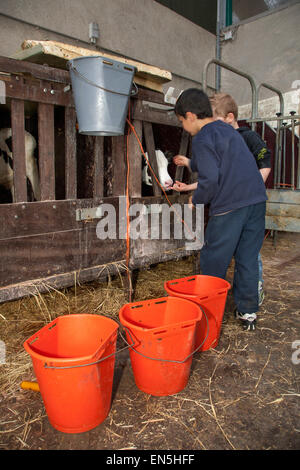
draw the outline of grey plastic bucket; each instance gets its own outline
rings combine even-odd
[[[108,136],[124,135],[124,130],[128,107],[129,97],[137,93],[132,91],[133,79],[136,68],[130,65],[100,56],[87,56],[73,59],[68,62],[79,130],[81,134],[101,136]]]

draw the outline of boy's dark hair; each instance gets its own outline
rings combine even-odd
[[[209,98],[202,90],[195,88],[191,88],[182,92],[182,93],[177,100],[174,111],[175,111],[176,115],[181,116],[185,118],[187,112],[191,112],[197,115],[197,118],[201,119],[208,118],[213,116],[213,114]]]
[[[238,107],[235,101],[232,97],[231,95],[224,93],[215,93],[210,99],[213,111],[215,116],[222,116],[220,117],[226,118],[229,113],[233,114],[236,121],[238,118]]]

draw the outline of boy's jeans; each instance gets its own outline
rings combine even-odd
[[[259,275],[259,281],[261,281],[263,285],[263,271],[262,261],[260,253],[259,252],[258,259]]]
[[[265,227],[265,210],[266,204],[263,202],[258,204],[252,205],[232,211],[224,215],[214,216],[210,217],[205,233],[205,242],[200,254],[200,267],[202,275],[211,275],[225,279],[227,270],[232,258],[235,257],[235,265],[233,285],[233,293],[237,309],[240,313],[253,313],[258,311],[258,287],[259,275],[258,256],[263,242]]]

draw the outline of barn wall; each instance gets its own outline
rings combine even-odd
[[[202,70],[206,61],[215,55],[216,36],[169,9],[152,0],[87,0],[83,2],[79,0],[27,0],[13,0],[0,3],[0,55],[11,56],[19,50],[24,39],[47,40],[56,40],[87,47],[88,40],[89,23],[93,21],[99,24],[100,38],[97,43],[100,48],[166,69],[172,72],[173,76],[172,85],[175,89],[175,94],[184,88],[197,84],[202,78]],[[11,19],[4,15],[8,15],[23,21]],[[21,22],[33,23],[36,27]],[[167,84],[165,92],[171,84]],[[210,77],[214,77],[213,70]]]
[[[293,85],[296,80],[300,80],[299,58],[300,48],[298,36],[300,17],[300,3],[291,6],[241,25],[231,28],[233,32],[233,38],[222,42],[222,60],[227,63],[252,75],[257,83],[266,82],[284,92],[294,91]],[[221,83],[222,90],[233,94],[239,105],[244,105],[251,102],[250,86],[246,80],[223,69]],[[260,94],[260,99],[266,99],[271,97],[275,94],[263,88]]]

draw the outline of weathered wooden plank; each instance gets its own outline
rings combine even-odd
[[[118,136],[116,137],[112,137],[112,163],[113,167],[112,190],[112,195],[115,196],[125,195],[126,191],[126,180],[127,168],[125,160],[125,140],[124,136]]]
[[[266,206],[266,215],[284,217],[292,217],[296,219],[298,218],[299,220],[299,226],[300,224],[300,204],[291,204],[280,202],[271,202],[267,201]]]
[[[0,240],[0,250],[2,261],[0,268],[0,286],[3,286],[63,273],[87,268],[97,265],[112,262],[118,259],[124,259],[125,249],[125,241],[114,239],[110,239],[102,240],[97,238],[96,229],[97,222],[93,221],[82,225],[79,229],[69,230],[4,240]]]
[[[161,69],[157,67],[120,56],[113,55],[103,51],[83,48],[76,46],[55,41],[44,41],[26,40],[22,45],[23,51],[18,52],[15,57],[19,59],[29,59],[34,60],[35,55],[38,57],[42,55],[45,61],[53,59],[53,57],[61,59],[65,61],[73,59],[77,57],[90,56],[101,56],[110,59],[116,60],[136,68],[135,79],[138,84],[157,90],[162,91],[162,84],[171,80],[172,80],[172,75],[169,71]],[[33,54],[30,56],[29,48],[32,48]]]
[[[50,104],[39,103],[38,110],[38,114],[39,160],[41,195],[41,200],[55,200],[55,166],[54,143],[54,107]]]
[[[94,143],[94,172],[93,195],[95,197],[103,197],[104,193],[104,137],[96,136]]]
[[[136,197],[131,198],[131,201],[135,203],[145,204],[147,206],[154,204],[163,204],[163,203],[167,204],[167,201],[164,195],[158,195],[154,196],[150,196]],[[171,204],[180,203],[180,204],[184,204],[188,203],[189,196],[185,193],[181,193],[179,200],[178,198],[178,194],[170,195],[169,194],[168,198]]]
[[[124,264],[126,249],[126,240],[119,237],[118,229],[122,222],[124,216],[119,210],[119,198],[97,198],[89,200],[65,201],[7,204],[0,206],[0,218],[7,221],[5,227],[0,227],[0,252],[2,262],[0,268],[0,301],[11,299],[21,295],[36,292],[44,283],[53,282],[55,287],[61,287],[74,284],[74,272],[76,272],[76,279],[84,281],[95,279],[99,276],[99,266],[107,273],[110,264],[120,261]],[[178,258],[187,254],[184,244],[184,240],[174,240],[171,236],[171,240],[141,240],[133,241],[130,262],[133,267],[142,267],[149,264]],[[100,204],[103,202],[112,204],[115,208],[117,220],[116,238],[102,240],[96,230],[99,219],[94,219],[90,221],[76,221],[76,208],[91,207],[97,206],[96,202]],[[155,204],[162,204],[166,202],[164,197],[131,198],[132,203],[138,202],[146,205]],[[178,202],[178,198],[170,196],[170,203]],[[184,203],[187,199],[186,194],[180,202]],[[87,273],[81,277],[82,270]],[[108,265],[106,270],[103,265]]]
[[[42,234],[53,233],[57,231],[61,231],[74,230],[80,228],[85,223],[76,219],[76,210],[78,209],[98,207],[103,203],[114,206],[118,220],[119,220],[119,197],[110,197],[108,198],[80,199],[76,200],[63,200],[28,203],[8,204],[0,204],[0,220],[5,220],[5,224],[0,224],[0,240],[19,238]],[[143,204],[149,208],[152,204],[160,204],[167,203],[164,196],[131,198],[131,204]],[[179,199],[178,195],[168,196],[171,203],[187,203],[188,199],[188,194],[181,194]]]
[[[125,240],[118,238],[118,231],[114,239],[99,239],[96,230],[99,219],[76,221],[76,207],[95,206],[95,200],[85,200],[71,201],[55,201],[55,204],[48,202],[6,205],[0,208],[0,215],[8,216],[8,225],[10,225],[10,233],[6,230],[1,229],[0,250],[2,261],[0,268],[0,286],[18,283],[45,277],[88,268],[97,264],[109,263],[125,257]],[[116,214],[117,230],[119,225],[119,198],[114,198],[109,201],[114,204]]]
[[[44,293],[49,291],[52,288],[59,289],[73,286],[76,282],[80,283],[89,282],[94,280],[101,281],[105,280],[108,276],[108,273],[111,276],[118,274],[126,269],[124,263],[124,259],[114,260],[114,263],[94,266],[89,268],[79,270],[60,274],[52,276],[43,277],[42,279],[36,279],[15,284],[11,284],[4,287],[0,287],[0,302],[4,302],[17,299],[34,294],[38,292]]]
[[[182,135],[179,152],[179,156],[180,155],[186,156],[187,154],[190,138],[189,134],[184,130],[183,129]],[[182,167],[178,166],[176,167],[175,180],[179,181],[182,181],[184,169],[183,165]]]
[[[11,115],[12,137],[13,166],[14,190],[14,202],[20,202],[27,201],[27,187],[26,174],[25,151],[25,133],[24,110],[24,101],[12,99],[11,104]]]
[[[300,204],[300,191],[295,190],[283,189],[267,189],[268,202],[288,203],[291,204]]]
[[[175,261],[180,259],[183,257],[188,256],[194,253],[186,250],[184,246],[180,247],[169,247],[165,252],[155,249],[157,246],[155,244],[150,253],[141,255],[142,256],[136,256],[131,259],[129,266],[131,270],[142,268],[144,268],[153,264],[160,263],[168,261]]]
[[[41,88],[37,82],[27,78],[25,81],[21,80],[22,75],[14,75],[9,80],[5,80],[6,88],[6,96],[12,98],[23,99],[26,101],[40,102],[41,103],[74,107],[73,97],[71,91],[72,90],[64,91],[64,86],[48,81],[44,81],[44,86]]]
[[[66,199],[76,199],[77,195],[77,171],[76,148],[76,114],[74,108],[66,107],[65,110],[65,195]]]
[[[14,77],[11,77],[6,84],[6,93],[7,97],[23,99],[31,101],[36,101],[60,105],[70,106],[74,106],[73,97],[71,90],[64,90],[66,86],[70,84],[70,75],[68,71],[53,67],[37,64],[22,60],[22,61],[0,56],[0,71],[6,73],[17,74],[26,76],[26,82],[22,83]],[[130,101],[143,100],[155,103],[164,104],[164,94],[156,91],[139,88],[138,93]],[[35,81],[30,80],[30,75],[36,79],[47,80],[53,84],[57,84],[51,92],[51,86],[46,87],[47,92],[37,86]],[[62,86],[57,85],[62,83]]]
[[[154,138],[152,124],[149,122],[143,122],[144,135],[145,139],[146,147],[147,152],[149,161],[152,169],[158,180],[158,167],[156,158]],[[158,196],[162,194],[162,191],[156,179],[153,175],[153,173],[149,170],[151,174],[152,183],[153,187],[153,195]]]
[[[130,167],[129,178],[129,195],[132,197],[141,197],[142,179],[142,159],[144,158],[141,153],[141,149],[134,133],[131,131],[129,138],[128,144],[129,148],[129,163]],[[133,121],[133,125],[136,133],[142,143],[142,121]]]
[[[159,109],[149,106],[149,104],[145,104],[140,100],[138,100],[134,108],[133,113],[133,119],[145,121],[157,124],[161,124],[173,126],[180,127],[180,123],[177,118],[174,112],[170,110],[166,111],[166,110]]]
[[[17,237],[22,237],[47,233],[56,232],[54,231],[76,229],[81,226],[83,222],[76,221],[76,209],[96,207],[104,201],[113,205],[118,211],[118,198],[96,198],[92,199],[60,200],[50,202],[46,201],[42,202],[11,204],[0,204],[0,220],[5,220],[6,223],[0,225],[0,240]]]
[[[70,82],[69,72],[64,70],[56,69],[48,66],[40,65],[23,61],[13,59],[8,57],[0,56],[0,71],[8,73],[18,73],[29,74],[38,79],[49,80],[60,83],[69,84]]]
[[[283,231],[292,232],[300,232],[300,227],[299,218],[290,217],[284,216],[283,217],[279,216],[266,215],[265,224],[265,228],[269,230]]]
[[[167,105],[164,101],[164,94],[152,90],[141,88],[138,89],[138,94],[133,96],[130,100],[132,102],[130,103],[135,102],[138,100],[149,101],[153,103],[161,104],[162,105]]]

